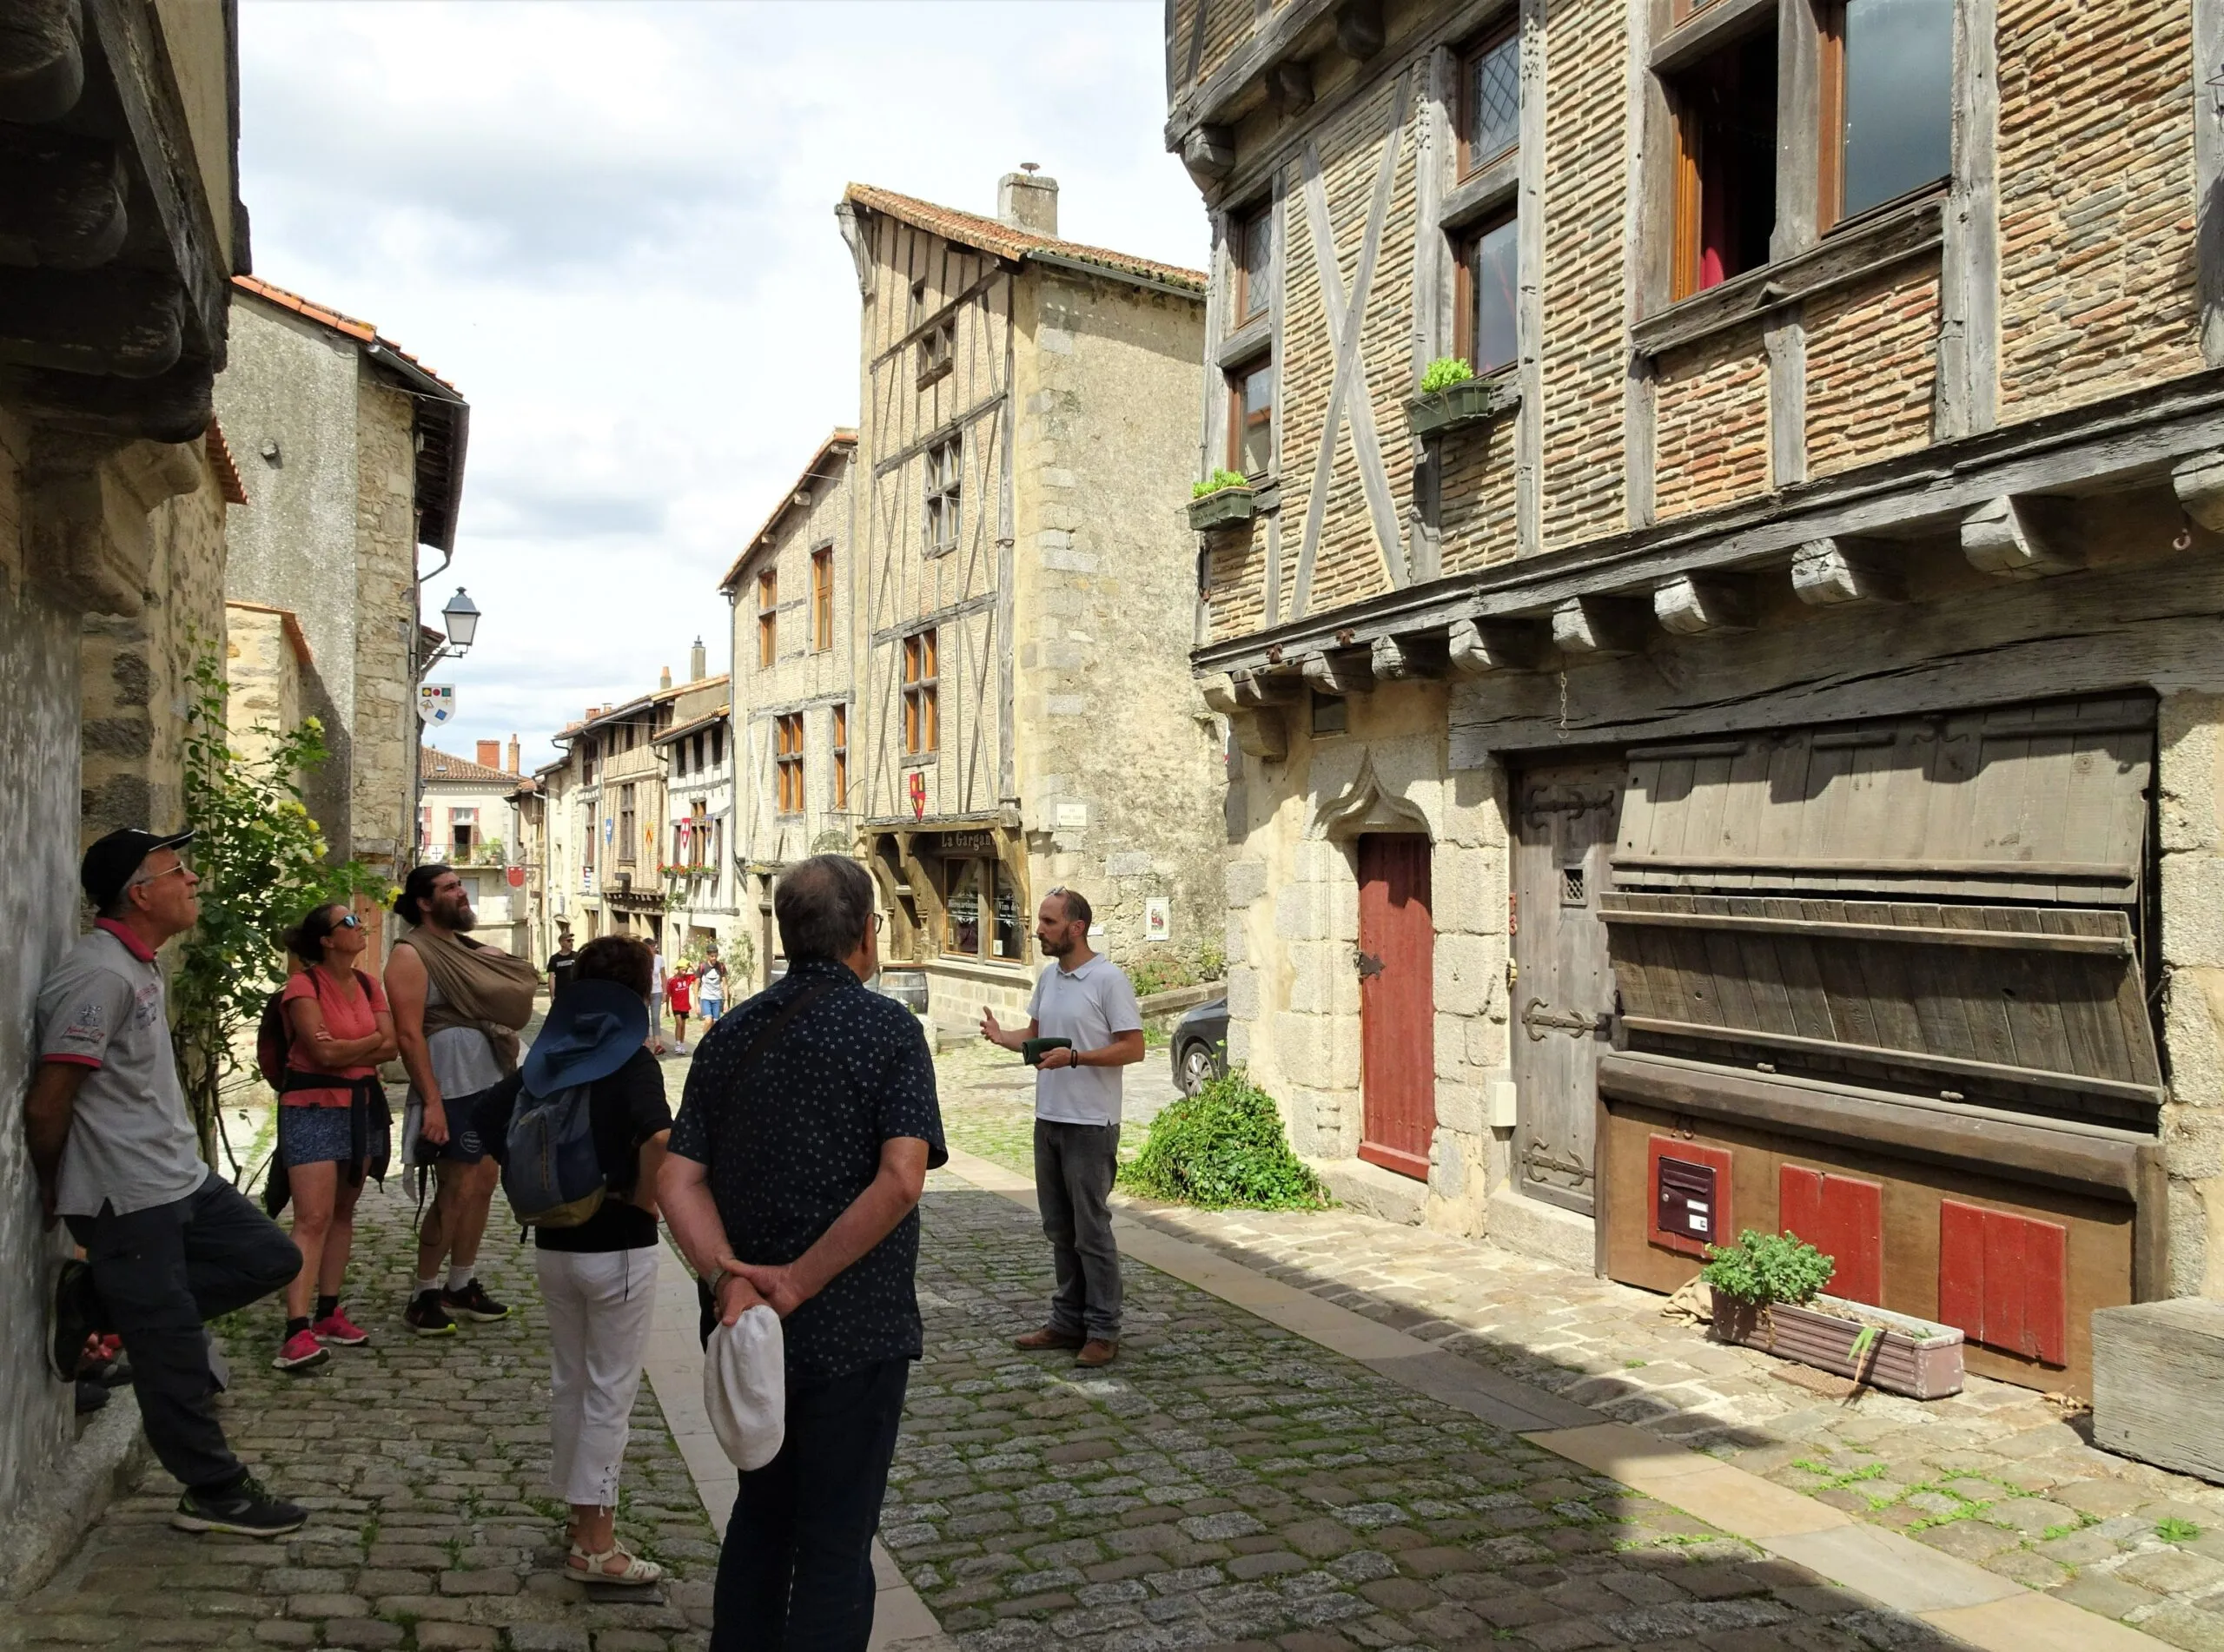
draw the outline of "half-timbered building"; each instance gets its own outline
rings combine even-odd
[[[1550,1252],[1657,1290],[1687,1279],[1704,1243],[1784,1226],[1825,1245],[1845,1294],[1963,1328],[1973,1368],[2053,1391],[2084,1386],[2094,1307],[2224,1288],[2224,817],[2219,804],[2224,594],[2224,240],[2215,230],[2224,6],[2205,0],[1168,0],[1168,128],[1216,226],[1199,475],[1225,466],[1249,480],[1200,505],[1206,571],[1195,669],[1245,752],[1228,881],[1233,1051],[1283,1102],[1294,1140],[1356,1202]]]
[[[954,1022],[1024,1005],[1035,971],[1032,911],[1041,894],[1068,882],[1086,891],[1103,934],[1095,944],[1124,959],[1161,945],[1196,955],[1220,938],[1221,757],[1218,733],[1189,674],[1197,551],[1182,513],[1192,482],[1195,366],[1203,340],[1202,274],[1058,238],[1056,183],[1025,169],[1003,177],[993,219],[852,184],[837,209],[863,292],[860,423],[855,465],[857,696],[848,808],[893,922],[884,955],[925,970],[935,1015]]]

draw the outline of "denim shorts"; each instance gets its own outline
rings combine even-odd
[[[277,1146],[281,1162],[288,1168],[321,1162],[348,1163],[352,1160],[350,1108],[344,1107],[326,1107],[298,1104],[279,1106]],[[387,1128],[374,1115],[373,1133],[367,1146],[367,1159],[374,1162],[387,1157]]]

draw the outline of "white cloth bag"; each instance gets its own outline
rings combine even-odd
[[[704,1401],[724,1454],[744,1473],[762,1468],[777,1456],[784,1442],[785,1395],[784,1338],[780,1320],[771,1308],[760,1303],[745,1311],[732,1325],[720,1324],[712,1331],[706,1347],[704,1368]]]

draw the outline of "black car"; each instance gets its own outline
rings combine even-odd
[[[1225,996],[1190,1009],[1175,1024],[1168,1041],[1175,1083],[1184,1094],[1195,1095],[1210,1080],[1227,1075],[1228,1004]]]

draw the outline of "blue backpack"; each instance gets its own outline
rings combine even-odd
[[[502,1186],[517,1220],[527,1227],[563,1228],[580,1226],[595,1215],[608,1188],[592,1135],[590,1085],[577,1085],[542,1098],[527,1088],[520,1089],[507,1132]]]

